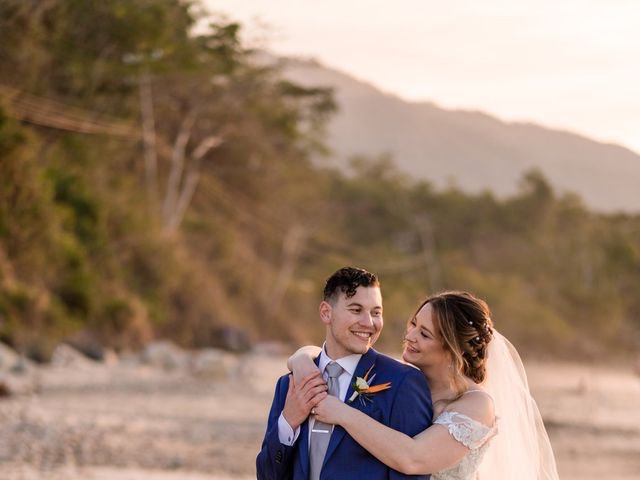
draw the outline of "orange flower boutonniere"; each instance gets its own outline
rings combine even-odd
[[[371,385],[376,375],[374,373],[369,380],[369,376],[373,369],[373,364],[367,371],[364,377],[357,377],[353,383],[353,387],[354,391],[348,401],[351,403],[358,398],[359,398],[362,404],[366,401],[372,402],[371,396],[380,392],[391,388],[391,382],[375,385]]]

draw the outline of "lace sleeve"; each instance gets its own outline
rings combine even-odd
[[[489,427],[473,419],[466,415],[457,412],[445,411],[434,421],[434,424],[439,424],[447,427],[449,432],[456,440],[472,450],[478,449],[497,432],[496,427]]]

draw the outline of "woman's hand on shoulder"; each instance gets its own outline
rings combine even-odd
[[[322,349],[319,347],[313,345],[309,345],[300,348],[292,355],[289,358],[287,362],[287,366],[292,373],[295,379],[299,382],[314,372],[318,372],[318,368],[314,362],[314,360],[320,353]]]

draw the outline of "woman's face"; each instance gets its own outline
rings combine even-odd
[[[435,367],[439,366],[448,367],[450,361],[448,352],[444,350],[440,334],[435,327],[433,309],[430,303],[426,303],[408,323],[404,341],[403,359],[419,368],[426,367]]]

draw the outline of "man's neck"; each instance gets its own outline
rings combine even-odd
[[[355,355],[361,356],[366,355],[370,349],[367,349],[367,352],[364,353],[348,351],[342,348],[336,348],[330,344],[325,340],[322,346],[322,351],[326,357],[333,361],[336,361],[348,357]]]
[[[355,373],[357,366],[361,359],[362,355],[358,353],[348,353],[347,355],[336,358],[332,357],[327,353],[326,349],[323,345],[323,349],[319,358],[318,364],[319,368],[323,371],[327,364],[333,361],[337,362],[342,366],[345,371],[352,375]]]
[[[356,354],[360,354],[357,352],[352,352],[329,345],[325,342],[323,349],[328,358],[334,361],[338,360],[345,357]]]

